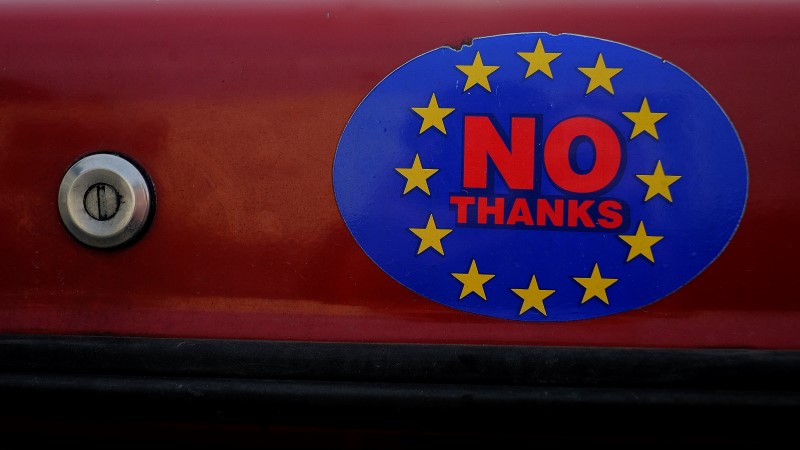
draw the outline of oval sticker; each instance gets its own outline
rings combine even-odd
[[[729,119],[709,93],[685,72],[659,57],[620,43],[585,36],[524,33],[479,38],[459,50],[443,47],[418,56],[391,73],[369,93],[350,118],[338,145],[333,170],[335,196],[344,221],[361,248],[385,272],[412,291],[446,306],[481,315],[523,321],[565,321],[591,318],[633,310],[662,299],[696,277],[722,252],[738,227],[747,198],[748,176],[743,147]]]

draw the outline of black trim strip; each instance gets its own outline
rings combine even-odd
[[[0,422],[18,429],[22,424],[72,423],[72,431],[88,424],[127,422],[201,424],[210,428],[250,426],[305,430],[369,429],[408,435],[486,438],[488,442],[511,436],[593,440],[667,440],[710,439],[716,442],[760,442],[790,434],[781,424],[784,417],[796,417],[800,407],[800,351],[721,349],[659,349],[337,343],[7,335],[0,337]]]
[[[528,347],[522,346],[335,343],[96,337],[42,336],[0,336],[0,372],[24,372],[185,377],[257,378],[265,379],[428,383],[585,386],[614,387],[670,387],[773,390],[796,389],[800,377],[800,351],[712,349],[661,349],[582,347]]]

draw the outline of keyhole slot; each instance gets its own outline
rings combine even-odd
[[[117,190],[113,186],[103,183],[98,183],[91,186],[84,195],[84,206],[87,213],[94,219],[100,221],[105,221],[114,217],[119,209],[121,197]]]

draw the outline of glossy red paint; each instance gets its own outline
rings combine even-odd
[[[570,3],[421,3],[393,2],[210,3],[99,5],[75,2],[68,5],[0,4],[0,333],[20,333],[265,339],[269,340],[668,347],[800,348],[800,308],[795,293],[797,263],[793,253],[800,245],[799,127],[794,123],[800,96],[796,58],[800,42],[800,7],[794,4],[602,2]],[[685,287],[654,305],[619,315],[568,323],[516,323],[458,312],[413,294],[380,270],[359,248],[339,215],[332,191],[332,163],[339,136],[358,103],[385,76],[409,59],[442,45],[459,45],[473,37],[528,31],[583,34],[622,42],[660,56],[688,72],[715,97],[740,133],[750,169],[750,193],[741,227],[719,259]],[[143,165],[154,179],[159,203],[150,233],[132,247],[111,252],[86,249],[70,237],[60,222],[55,199],[63,172],[82,154],[105,149],[126,153]]]

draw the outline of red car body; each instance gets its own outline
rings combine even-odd
[[[438,442],[458,436],[488,443],[579,438],[735,441],[740,430],[695,423],[665,436],[638,412],[714,411],[731,420],[742,412],[764,422],[744,434],[755,441],[781,434],[771,419],[797,412],[800,338],[794,252],[800,245],[800,184],[795,111],[800,101],[796,58],[800,40],[800,6],[789,2],[235,2],[191,2],[0,3],[0,320],[3,390],[19,411],[4,409],[7,432],[64,436],[177,438],[222,436],[230,443],[275,438],[284,445],[335,444]],[[573,322],[535,324],[495,319],[457,311],[418,296],[389,277],[359,248],[338,212],[332,185],[332,166],[338,140],[354,109],[376,84],[402,64],[436,47],[459,45],[477,37],[529,31],[582,34],[624,43],[664,58],[686,71],[718,101],[740,135],[749,167],[749,195],[740,227],[718,259],[690,283],[657,303],[625,313]],[[151,228],[135,245],[112,251],[91,250],[72,239],[60,221],[55,200],[64,171],[79,157],[103,149],[129,154],[149,172],[156,190],[157,208]],[[511,429],[519,415],[555,414],[549,429]],[[618,429],[580,424],[608,411],[625,411]],[[95,414],[101,406],[128,418],[125,426]],[[398,411],[417,412],[431,421],[421,424]],[[24,406],[31,396],[49,406]],[[432,422],[448,414],[461,420]]]

